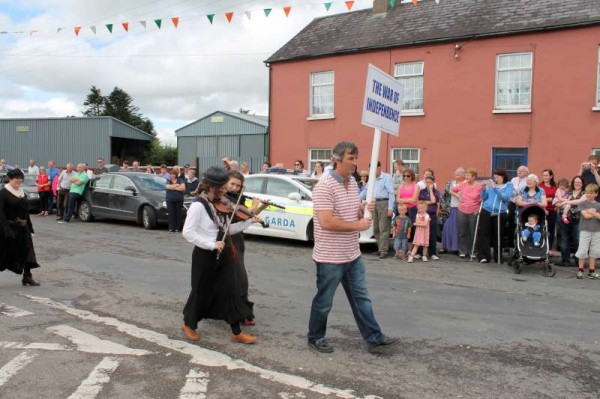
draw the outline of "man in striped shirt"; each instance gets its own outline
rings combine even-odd
[[[398,343],[398,338],[391,338],[384,335],[375,319],[366,284],[365,271],[358,241],[359,232],[368,229],[372,221],[363,217],[363,210],[358,195],[357,184],[350,174],[356,165],[358,149],[354,143],[342,142],[336,145],[332,151],[332,156],[335,160],[334,169],[327,175],[322,177],[313,192],[314,216],[314,238],[315,242],[313,256],[317,271],[317,293],[313,299],[309,321],[308,344],[310,348],[323,353],[333,353],[333,348],[325,338],[328,314],[331,309],[335,292],[341,281],[348,298],[359,330],[371,353],[385,353],[394,345]],[[370,211],[374,210],[376,204],[372,203],[368,205]]]

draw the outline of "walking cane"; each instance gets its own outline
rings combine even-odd
[[[479,220],[480,216],[483,205],[483,201],[481,201],[480,207],[478,212],[477,214],[477,218],[476,222],[475,231],[473,239],[472,249],[470,255],[470,262],[472,262],[475,256],[474,255],[474,251],[477,239]]]

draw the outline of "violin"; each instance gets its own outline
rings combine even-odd
[[[256,200],[264,204],[285,210],[285,206],[279,205],[272,202],[268,200],[264,200],[256,197],[252,197],[244,194],[244,198],[247,199],[252,200]],[[237,201],[239,194],[237,194],[232,192],[228,192],[224,195],[231,201]]]
[[[225,197],[221,197],[213,202],[214,207],[218,212],[222,214],[231,216],[233,212],[235,204],[229,198]],[[239,204],[233,216],[235,221],[244,221],[255,216],[248,208],[243,205]],[[259,223],[264,228],[270,228],[269,224],[261,220]]]

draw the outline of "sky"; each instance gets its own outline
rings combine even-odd
[[[106,96],[117,86],[129,93],[142,114],[153,122],[162,143],[172,145],[176,143],[175,130],[217,110],[237,112],[241,107],[256,115],[268,115],[268,69],[263,62],[315,18],[348,11],[344,0],[127,0],[0,0],[0,118],[82,116],[83,103],[93,84]],[[372,0],[355,0],[352,11],[372,7]],[[230,24],[225,17],[226,12],[235,13]],[[180,17],[177,29],[172,22],[172,17]],[[282,8],[287,6],[292,8],[287,18]],[[128,32],[120,25],[126,21],[130,23]],[[154,24],[156,19],[162,19],[161,30]],[[207,14],[215,14],[213,24],[207,19]],[[263,11],[267,8],[273,9],[267,18]],[[114,24],[111,35],[105,24]],[[329,12],[323,5],[332,2]],[[80,25],[79,37],[73,30]],[[139,21],[146,21],[145,29]]]

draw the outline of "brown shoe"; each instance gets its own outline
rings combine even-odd
[[[184,323],[182,323],[182,329],[185,334],[186,338],[191,341],[198,341],[200,338],[199,334],[194,330],[187,326],[184,321]]]
[[[257,337],[249,335],[249,334],[245,332],[241,332],[240,334],[236,335],[232,335],[231,339],[234,342],[242,343],[247,344],[252,344],[256,342],[257,341]]]

